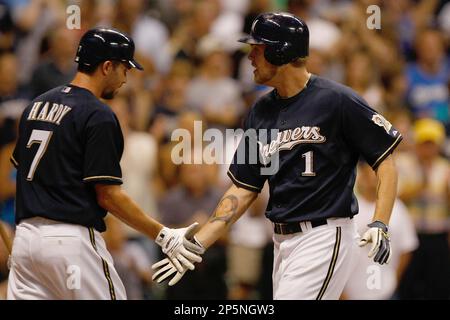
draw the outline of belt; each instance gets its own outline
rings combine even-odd
[[[291,223],[273,223],[274,225],[274,233],[279,234],[286,235],[301,232],[306,230],[302,230],[302,227],[301,222],[293,222]],[[310,221],[312,228],[313,228],[327,224],[327,219],[319,219],[311,221]]]

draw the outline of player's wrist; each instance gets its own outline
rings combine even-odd
[[[389,228],[388,227],[385,223],[379,220],[376,220],[369,224],[368,223],[368,227],[373,228],[378,228],[382,229],[385,233],[387,233]]]
[[[172,239],[172,241],[168,241],[175,236],[173,230],[169,228],[165,227],[163,227],[158,234],[155,240],[155,243],[159,245],[162,249],[162,251],[166,254],[170,252],[173,248],[175,245],[175,241]],[[169,245],[172,244],[171,246]]]
[[[203,249],[205,251],[206,249],[204,245],[198,240],[196,236],[192,236],[194,237],[191,239],[191,243],[192,242],[196,245]]]
[[[160,245],[161,245],[161,244],[165,238],[167,233],[167,229],[169,228],[165,227],[162,227],[158,233],[155,239],[155,242]]]

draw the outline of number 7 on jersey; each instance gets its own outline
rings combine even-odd
[[[52,132],[50,131],[39,130],[35,129],[32,132],[29,140],[27,144],[27,148],[29,148],[35,143],[39,143],[39,147],[33,160],[31,164],[30,169],[27,176],[27,181],[32,181],[37,167],[48,146],[48,144],[52,136]]]

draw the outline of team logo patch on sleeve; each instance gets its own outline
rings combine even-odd
[[[384,128],[388,135],[392,127],[392,124],[382,116],[380,114],[377,114],[373,115],[371,120],[377,125]]]
[[[66,86],[62,88],[61,92],[65,93],[69,93],[71,91],[71,87]]]

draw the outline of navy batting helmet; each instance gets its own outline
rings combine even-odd
[[[278,66],[292,62],[299,58],[308,56],[309,50],[309,31],[305,22],[299,18],[289,13],[262,13],[253,22],[250,35],[238,40],[241,42],[252,44],[263,44],[267,45],[264,54],[267,61],[274,65]]]
[[[139,63],[134,60],[134,55],[135,47],[132,39],[120,31],[108,28],[97,28],[87,31],[81,38],[75,60],[78,64],[88,67],[96,66],[99,63],[107,60],[120,61],[125,63],[129,66],[143,71],[143,68]]]

